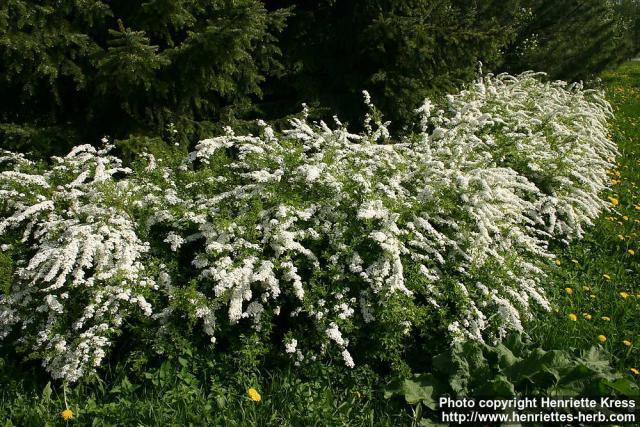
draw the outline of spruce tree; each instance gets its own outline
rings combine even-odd
[[[513,44],[507,49],[504,60],[506,69],[514,73],[530,69],[547,72],[552,78],[559,78],[571,81],[592,78],[606,68],[627,59],[633,51],[633,43],[629,35],[628,26],[620,8],[622,2],[611,0],[525,0],[523,4],[528,16]]]
[[[251,110],[253,104],[261,95],[260,85],[268,75],[278,72],[280,65],[276,36],[285,23],[286,11],[278,10],[269,13],[259,0],[150,0],[139,2],[124,0],[45,0],[37,2],[25,0],[5,0],[0,3],[0,96],[6,101],[0,104],[0,147],[39,151],[43,153],[59,153],[76,143],[97,141],[105,134],[115,138],[126,138],[132,135],[161,135],[170,123],[175,123],[184,139],[195,139],[220,119],[230,119]]]
[[[285,79],[271,84],[268,101],[282,101],[290,106],[292,100],[304,100],[324,108],[331,114],[337,112],[342,119],[357,123],[363,112],[362,90],[369,90],[376,104],[396,126],[401,126],[412,121],[413,111],[426,97],[439,96],[460,86],[476,76],[478,61],[486,62],[488,69],[499,60],[499,50],[510,41],[515,29],[518,1],[430,0],[323,0],[312,2],[298,2],[291,0],[281,0],[270,3],[274,8],[295,6],[282,39],[282,47],[288,71]],[[281,93],[292,93],[285,99],[277,97]],[[276,111],[286,110],[287,106],[277,105]]]
[[[616,8],[620,20],[620,24],[627,37],[629,48],[629,56],[634,56],[640,53],[640,0],[620,0]]]

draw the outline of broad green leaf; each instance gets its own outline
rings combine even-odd
[[[437,410],[437,397],[444,391],[441,386],[440,382],[431,374],[415,375],[413,379],[406,379],[402,382],[400,394],[404,396],[408,404],[415,404],[420,402],[432,410]]]
[[[466,396],[468,393],[468,389],[469,375],[461,370],[461,373],[450,377],[449,381],[449,385],[454,393],[458,396]]]
[[[591,347],[590,349],[582,354],[580,358],[583,361],[584,365],[597,372],[601,373],[610,372],[611,370],[610,362],[603,353],[602,351],[595,347]]]
[[[48,382],[44,388],[42,393],[43,399],[47,401],[50,400],[52,393],[51,382]]]
[[[608,387],[627,397],[640,397],[640,389],[636,383],[627,378],[621,378],[615,381],[610,381],[604,380],[603,384]]]
[[[487,382],[477,390],[473,392],[474,396],[504,398],[511,398],[517,396],[514,386],[509,380],[508,378],[503,375],[499,375]]]
[[[467,362],[468,368],[470,372],[476,371],[482,369],[486,369],[488,365],[483,353],[481,345],[475,342],[470,341],[462,344],[462,354],[459,355]]]
[[[515,356],[511,350],[501,343],[496,346],[492,348],[494,353],[497,357],[497,362],[498,366],[502,369],[506,369],[512,366],[520,360]]]

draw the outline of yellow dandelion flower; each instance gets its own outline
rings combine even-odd
[[[556,259],[555,262],[555,264],[559,266],[561,265],[561,261],[558,259]]]
[[[623,344],[628,347],[630,347],[632,344],[632,342],[628,340],[623,340]]]
[[[587,320],[591,320],[592,319],[592,315],[591,315],[587,313],[583,313],[583,317]]]
[[[604,321],[609,321],[611,320],[610,317],[606,316],[603,316],[600,318]]]
[[[64,419],[62,420],[68,421],[74,418],[74,415],[72,411],[68,408],[67,408],[61,412],[61,417]]]
[[[604,335],[600,335],[596,338],[598,338],[599,342],[604,343],[607,339],[608,338]]]
[[[627,221],[628,219],[629,221],[629,217],[625,215],[623,216],[623,220]]]
[[[617,236],[619,240],[623,241],[625,238],[623,235],[620,234]]]
[[[633,374],[638,375],[640,375],[640,371],[638,369],[634,368],[630,368],[630,370]]]
[[[612,197],[608,197],[608,198],[613,206],[615,206],[619,205],[619,200],[616,198]]]
[[[262,401],[261,400],[261,396],[255,388],[249,388],[247,392],[248,395],[250,399],[256,402]]]
[[[577,321],[577,317],[576,314],[572,313],[568,315],[568,319],[571,321]]]
[[[622,298],[625,299],[629,298],[630,294],[626,292],[621,292],[619,293]]]
[[[567,287],[566,289],[565,287],[565,291],[568,295],[572,295],[573,293],[573,289],[569,287]]]
[[[630,249],[627,251],[629,255],[633,256],[635,255],[635,251],[632,249]]]

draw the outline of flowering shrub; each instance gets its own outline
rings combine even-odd
[[[447,109],[436,111],[428,101],[419,109],[422,131],[395,142],[367,97],[370,108],[363,134],[351,134],[342,124],[308,123],[306,116],[291,121],[291,129],[278,133],[261,121],[259,135],[236,135],[230,128],[225,135],[201,141],[187,157],[155,158],[151,155],[133,172],[108,152],[82,145],[47,168],[7,152],[0,159],[4,171],[0,175],[0,232],[4,250],[16,260],[15,284],[0,297],[0,337],[41,359],[53,377],[75,382],[98,366],[124,323],[151,322],[147,334],[170,335],[181,329],[194,337],[204,334],[214,347],[249,327],[277,345],[298,364],[321,357],[338,357],[349,367],[368,358],[399,362],[404,346],[426,329],[446,331],[451,341],[495,339],[521,327],[537,308],[550,309],[543,285],[548,242],[577,238],[606,205],[599,197],[617,149],[607,138],[605,126],[611,109],[598,93],[562,83],[543,83],[533,75],[485,77],[465,91],[449,97]]]
[[[9,240],[27,246],[19,255],[20,266],[15,273],[15,285],[0,300],[0,337],[6,338],[14,325],[21,325],[16,342],[44,360],[44,364],[54,377],[75,380],[86,373],[87,367],[99,365],[115,329],[132,310],[139,310],[151,316],[151,307],[143,295],[143,289],[155,287],[153,279],[146,276],[141,257],[150,247],[141,241],[136,232],[137,225],[125,207],[133,194],[131,181],[114,179],[113,174],[130,172],[104,150],[99,151],[87,145],[77,147],[64,158],[54,158],[52,167],[38,175],[36,166],[19,155],[7,153],[0,158],[2,164],[11,168],[0,173],[3,218],[0,224],[0,232]],[[11,233],[19,228],[20,235]],[[6,243],[2,249],[11,250]]]

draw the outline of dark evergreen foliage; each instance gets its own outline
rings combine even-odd
[[[413,122],[413,110],[427,97],[437,100],[443,94],[456,90],[475,77],[479,60],[485,64],[484,71],[508,71],[514,73],[530,69],[548,72],[553,78],[586,79],[636,53],[640,40],[640,0],[322,0],[303,2],[292,0],[151,0],[140,1],[118,0],[0,0],[0,147],[48,155],[64,153],[73,144],[99,142],[103,135],[118,139],[126,157],[144,150],[148,141],[162,140],[186,145],[219,132],[225,123],[240,129],[255,118],[277,120],[299,112],[303,102],[309,103],[315,116],[328,119],[335,114],[356,129],[364,110],[362,91],[368,89],[377,105],[398,129]]]
[[[630,18],[629,13],[635,11],[636,16],[640,6],[635,0],[523,0],[525,15],[524,23],[516,40],[505,53],[505,68],[512,73],[531,69],[545,71],[553,78],[558,78],[570,81],[592,78],[608,67],[618,64],[633,55],[637,49],[637,44],[633,39],[632,28],[635,24]]]
[[[616,9],[621,21],[622,29],[625,33],[631,48],[631,54],[635,56],[640,52],[640,0],[619,0]]]
[[[286,104],[277,108],[299,108],[290,101],[306,100],[352,122],[363,114],[362,90],[368,90],[379,107],[394,124],[401,125],[411,121],[412,111],[427,97],[435,97],[453,89],[475,77],[479,60],[491,65],[498,62],[500,49],[510,41],[517,24],[517,1],[432,0],[322,0],[314,2],[298,2],[291,0],[273,1],[273,7],[294,7],[293,14],[283,35],[282,46],[288,72],[285,79],[274,83],[273,94],[291,93],[291,97],[274,99]]]
[[[262,2],[254,0],[151,0],[140,2],[125,0],[47,0],[41,1],[5,0],[0,3],[0,109],[0,139],[3,148],[62,153],[73,144],[99,140],[104,133],[118,139],[132,135],[162,134],[169,123],[175,123],[186,138],[198,135],[205,126],[249,109],[261,93],[260,85],[266,76],[280,71],[280,58],[276,36],[285,23],[286,11],[267,12]]]

